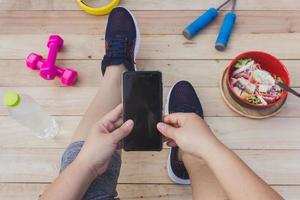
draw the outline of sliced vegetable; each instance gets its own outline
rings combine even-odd
[[[276,77],[275,75],[271,75],[268,71],[264,70],[260,67],[260,64],[255,62],[254,60],[249,58],[250,59],[242,59],[238,60],[235,66],[236,69],[232,72],[231,77],[231,84],[234,88],[234,92],[241,98],[253,104],[258,105],[267,105],[268,103],[272,103],[278,99],[279,99],[283,92],[282,88],[279,87],[276,83],[276,81],[282,81],[280,77]]]
[[[246,99],[248,102],[255,104],[262,104],[262,103],[261,99],[256,96],[252,96],[254,97],[250,97]]]
[[[235,66],[236,68],[240,68],[244,66],[253,60],[251,59],[242,59],[238,60],[236,65]]]

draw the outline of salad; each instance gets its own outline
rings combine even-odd
[[[283,92],[282,88],[275,83],[278,81],[282,82],[281,78],[274,75],[271,75],[268,71],[264,70],[260,67],[260,64],[255,62],[254,60],[249,58],[250,59],[241,59],[236,63],[234,71],[232,73],[230,80],[234,92],[241,98],[253,104],[258,105],[265,105],[270,104],[274,102],[279,99]]]

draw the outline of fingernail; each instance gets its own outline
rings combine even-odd
[[[134,123],[133,120],[129,119],[131,120],[127,120],[125,123],[126,126],[130,128],[132,127]]]
[[[163,123],[159,122],[157,125],[157,127],[159,130],[163,130],[165,126]]]

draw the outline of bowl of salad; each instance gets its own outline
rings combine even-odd
[[[248,107],[257,108],[266,108],[271,107],[280,103],[286,99],[288,92],[279,87],[277,83],[282,82],[289,86],[290,86],[290,78],[289,74],[287,70],[281,61],[275,57],[267,53],[259,51],[249,51],[239,55],[234,59],[232,61],[227,68],[226,75],[226,82],[229,89],[230,94],[238,103]]]

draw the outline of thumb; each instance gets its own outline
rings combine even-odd
[[[173,127],[167,124],[161,122],[157,124],[157,128],[162,134],[168,138],[175,140],[175,136],[176,128]]]
[[[133,120],[129,119],[131,120],[127,120],[125,123],[124,122],[122,126],[112,132],[111,134],[113,137],[116,143],[117,142],[118,142],[125,137],[132,131],[134,124]]]

